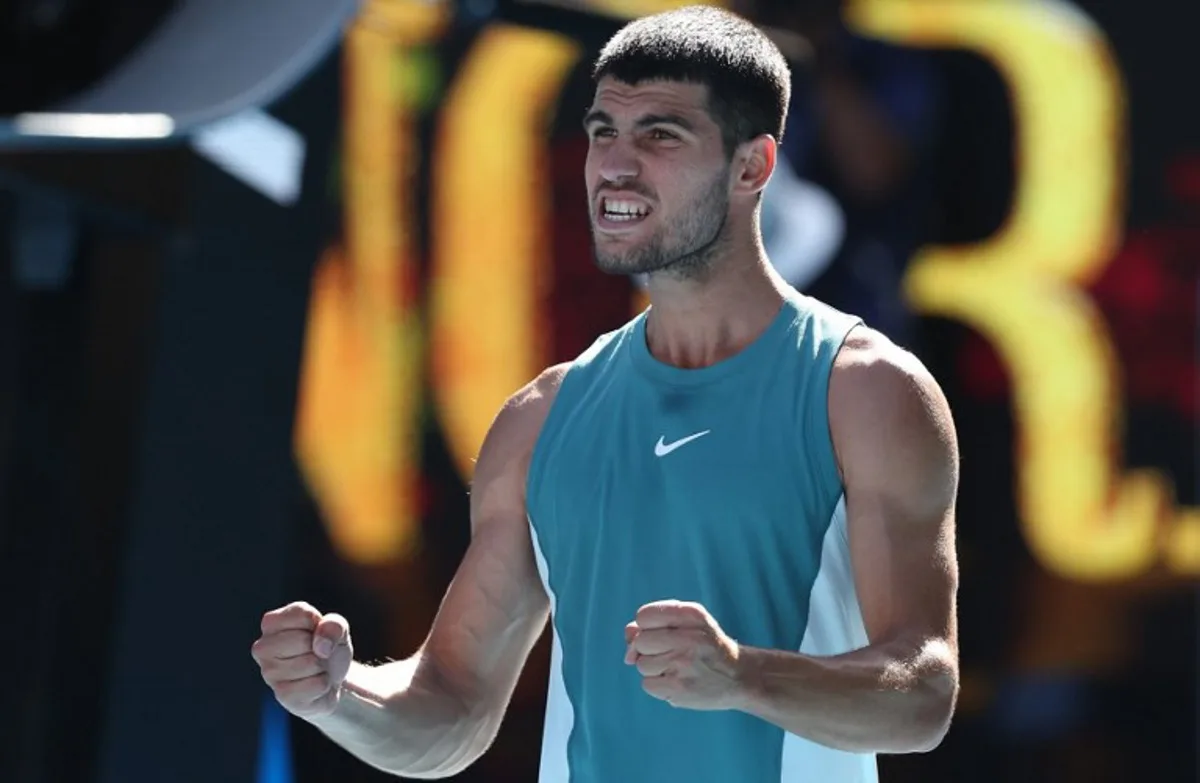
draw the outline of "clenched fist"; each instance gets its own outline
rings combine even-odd
[[[660,601],[643,606],[625,629],[626,650],[625,663],[636,667],[642,678],[643,689],[650,695],[677,707],[699,710],[724,710],[738,707],[742,693],[742,673],[739,668],[739,644],[723,632],[717,622],[703,606],[692,602]]]
[[[252,644],[251,654],[260,667],[264,680],[272,689],[281,705],[290,712],[302,718],[313,718],[331,714],[336,707],[353,658],[353,652],[347,620],[336,614],[323,615],[308,603],[298,602],[264,614],[261,624],[261,637]]]

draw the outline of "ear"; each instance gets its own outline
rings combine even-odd
[[[778,144],[772,136],[764,134],[741,145],[735,154],[735,171],[734,192],[746,195],[755,195],[761,193],[765,188],[775,167],[778,153]]]

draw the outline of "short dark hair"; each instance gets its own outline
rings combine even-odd
[[[789,66],[777,46],[752,23],[728,11],[710,6],[691,6],[640,18],[624,26],[606,44],[592,69],[595,82],[609,76],[629,85],[658,80],[689,82],[708,87],[710,113],[721,130],[728,155],[736,146],[765,133],[778,140],[782,140],[790,97],[791,77]]]

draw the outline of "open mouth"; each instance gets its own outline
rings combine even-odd
[[[651,212],[650,206],[644,202],[626,198],[604,197],[600,199],[599,216],[601,224],[614,228],[628,227],[643,221]]]

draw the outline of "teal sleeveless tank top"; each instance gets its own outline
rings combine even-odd
[[[686,370],[659,363],[646,348],[646,313],[597,340],[568,370],[536,444],[527,480],[527,506],[538,567],[551,602],[553,643],[540,776],[541,783],[795,782],[874,783],[875,757],[832,750],[792,735],[760,719],[735,711],[695,711],[675,708],[644,693],[636,668],[624,664],[624,628],[642,605],[667,598],[702,603],[732,638],[750,646],[832,655],[866,645],[847,549],[843,492],[830,438],[827,414],[829,374],[843,340],[859,320],[795,293],[760,337],[734,356],[707,368]]]

